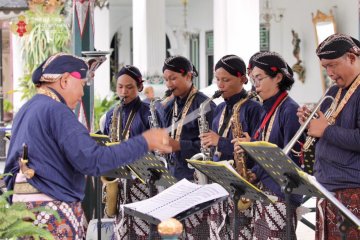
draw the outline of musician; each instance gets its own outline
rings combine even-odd
[[[263,112],[261,116],[261,120],[258,125],[258,129],[252,137],[252,140],[256,140],[267,141],[275,144],[280,148],[284,148],[288,142],[292,139],[300,126],[296,115],[298,104],[289,96],[287,91],[290,90],[294,82],[292,70],[280,55],[274,52],[260,52],[253,56],[250,63],[251,75],[255,83],[256,91],[263,100]],[[286,215],[286,208],[290,208],[293,217],[289,220],[292,224],[291,238],[296,239],[295,229],[296,227],[296,209],[301,203],[302,196],[296,195],[292,195],[290,206],[286,206],[284,196],[279,185],[257,164],[252,168],[251,182],[258,182],[260,189],[271,195],[277,196],[278,200],[275,204],[263,204],[259,201],[254,201],[254,215],[252,220],[254,225],[253,238],[262,238],[265,236],[272,238],[286,239],[286,226],[287,222]],[[249,136],[235,141],[235,150],[240,153],[239,141],[250,141]],[[299,158],[290,152],[290,157],[295,163],[299,165]],[[295,144],[294,150],[299,152],[300,148],[299,144]]]
[[[198,109],[201,103],[208,99],[205,95],[197,90],[192,81],[198,75],[197,71],[190,61],[184,57],[180,56],[173,56],[166,59],[163,66],[163,75],[167,88],[172,89],[173,91],[174,99],[170,100],[165,106],[165,125],[170,126],[174,123],[178,124],[171,132],[170,146],[171,144],[173,151],[170,157],[170,171],[178,180],[185,178],[193,180],[194,169],[189,169],[185,160],[200,152],[199,126],[197,118],[198,114],[194,115],[194,118],[191,122],[184,124],[185,117],[195,110]],[[211,111],[208,112],[207,119],[210,123],[212,119],[212,111],[215,107],[215,103],[211,103]]]
[[[233,109],[236,104],[240,104],[239,111],[240,111],[239,118],[242,130],[244,135],[253,135],[257,129],[256,126],[260,118],[260,115],[262,111],[260,104],[247,98],[248,94],[243,87],[248,81],[246,74],[246,67],[244,61],[239,57],[235,55],[226,55],[217,62],[215,66],[215,75],[218,87],[220,91],[224,91],[222,95],[225,101],[217,106],[214,112],[214,118],[212,124],[212,131],[210,131],[201,135],[201,140],[205,147],[217,147],[214,157],[214,161],[233,159],[234,145],[230,143],[233,138],[231,127],[231,118],[234,114]],[[248,167],[252,168],[252,163],[248,162]]]
[[[118,126],[118,132],[123,131],[119,136],[119,140],[125,140],[137,135],[141,133],[150,128],[150,124],[148,118],[150,116],[149,105],[141,101],[138,95],[143,89],[143,84],[142,75],[137,67],[130,65],[125,65],[119,72],[116,77],[117,80],[116,85],[116,91],[119,98],[123,100],[123,106],[119,108],[115,116],[121,118],[121,125]],[[114,116],[114,112],[115,106],[106,113],[106,117],[104,131],[105,136],[111,134],[112,120]]]
[[[328,190],[334,193],[336,198],[342,203],[360,219],[360,183],[359,179],[360,165],[360,150],[359,146],[360,138],[360,88],[358,87],[360,83],[360,61],[359,57],[360,53],[360,42],[348,35],[340,34],[334,34],[325,39],[317,48],[316,53],[319,58],[329,77],[335,82],[335,86],[331,87],[327,94],[335,98],[332,107],[336,108],[328,119],[324,115],[331,105],[331,101],[325,100],[321,107],[318,118],[310,121],[308,128],[307,134],[319,139],[315,147],[315,157],[314,174],[317,180]],[[338,208],[325,199],[318,199],[317,203],[316,226],[316,239],[342,239],[342,236],[336,224],[343,219],[339,213]],[[347,239],[360,239],[360,231],[351,225],[345,235]],[[305,121],[309,111],[305,106],[299,109],[298,114],[300,122]]]
[[[205,95],[197,90],[192,81],[198,74],[192,63],[184,57],[180,56],[171,56],[165,60],[163,67],[163,75],[167,88],[172,89],[174,98],[168,101],[164,108],[165,116],[165,122],[166,126],[177,125],[171,129],[170,145],[172,146],[173,152],[169,158],[169,168],[172,174],[179,180],[185,178],[193,181],[194,170],[189,168],[186,159],[190,159],[194,155],[200,152],[199,126],[197,118],[199,114],[193,110],[198,110],[201,103],[208,99]],[[206,213],[200,213],[192,216],[185,221],[185,226],[187,238],[204,239],[209,236],[209,228],[206,222]],[[208,122],[212,122],[212,111],[215,107],[213,101],[210,105],[211,110],[205,115]],[[195,117],[192,121],[186,123],[187,117]]]
[[[100,146],[90,137],[87,129],[77,119],[73,111],[81,100],[88,70],[87,63],[76,57],[68,54],[58,53],[45,60],[33,73],[32,80],[37,89],[37,94],[22,106],[14,119],[12,135],[4,172],[13,174],[5,179],[8,190],[14,190],[12,202],[24,202],[29,209],[37,207],[47,207],[58,212],[61,220],[57,221],[52,214],[41,212],[36,213],[34,224],[45,224],[54,237],[58,239],[80,239],[85,238],[83,222],[83,211],[81,207],[81,202],[84,198],[85,180],[85,175],[92,175],[96,176],[122,165],[129,164],[144,155],[150,150],[156,149],[171,150],[163,144],[163,140],[167,141],[168,136],[164,130],[151,130],[133,138],[126,143],[109,147]],[[22,156],[24,142],[28,147],[28,162],[18,161]],[[24,175],[30,170],[34,170],[34,175]]]
[[[149,118],[151,115],[149,105],[141,101],[138,95],[143,89],[143,84],[142,75],[137,67],[130,65],[126,65],[121,69],[117,75],[116,91],[118,96],[123,103],[109,110],[106,115],[104,134],[109,135],[112,141],[126,141],[131,138],[140,134],[150,128]],[[114,234],[117,239],[123,239],[146,238],[149,231],[149,225],[146,221],[127,215],[123,215],[120,210],[120,205],[146,199],[150,197],[150,193],[148,187],[137,179],[133,180],[119,179],[116,181],[112,181],[106,182],[106,194],[116,194],[116,189],[113,191],[113,184],[118,185],[119,196],[114,199],[118,199],[117,206],[118,211],[114,212],[110,205],[115,203],[106,202],[108,207],[105,212],[110,216],[116,215],[116,223],[114,229]],[[141,229],[141,231],[135,231],[135,226]],[[160,115],[156,113],[158,119],[160,120]]]
[[[253,54],[249,60],[248,66],[247,69],[247,74],[249,77],[250,82],[251,80],[251,91],[256,92],[255,82],[254,84],[253,79],[252,73],[251,75],[252,70],[251,66],[253,66],[253,60],[257,55],[261,53],[262,52],[255,52],[257,53]],[[262,101],[259,96],[258,94],[253,100],[255,100],[259,102],[263,102]]]
[[[243,87],[248,81],[246,74],[246,66],[243,60],[239,57],[235,55],[226,55],[219,60],[215,66],[215,74],[217,85],[220,91],[224,91],[222,95],[225,101],[218,105],[214,112],[214,118],[212,124],[212,130],[207,133],[201,134],[201,140],[205,147],[215,147],[216,151],[213,157],[214,161],[234,159],[234,146],[230,141],[235,137],[241,136],[233,136],[232,128],[231,124],[235,124],[243,134],[247,136],[255,134],[257,124],[260,120],[262,109],[260,104],[250,99],[247,92]],[[233,209],[234,205],[230,197],[227,207],[222,204],[214,205],[211,210],[213,223],[210,234],[214,234],[222,223],[222,216],[224,213],[230,217],[230,223],[233,223]],[[250,224],[246,224],[240,228],[239,237],[242,239],[252,239],[251,232],[252,232]],[[250,223],[252,210],[248,209],[244,212],[239,212],[238,218],[242,218]],[[244,158],[247,168],[251,169],[253,162]],[[219,234],[218,238],[226,238],[226,233],[224,229]],[[238,120],[233,119],[235,116],[235,111],[237,111]]]

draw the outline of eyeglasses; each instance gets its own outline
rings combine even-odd
[[[265,79],[271,77],[269,76],[264,76],[266,77],[258,78],[252,78],[255,83],[259,83],[263,81]]]

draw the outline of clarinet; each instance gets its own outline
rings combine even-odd
[[[104,213],[109,217],[113,217],[118,213],[117,204],[117,199],[119,190],[118,187],[119,178],[109,178],[101,175],[101,180],[104,186],[102,196],[102,201],[105,205]],[[111,127],[109,133],[109,137],[111,142],[118,142],[121,140],[119,134],[120,136],[119,130],[120,122],[120,118],[118,117],[122,110],[126,98],[121,97],[119,102],[116,106],[113,111]]]
[[[125,97],[121,97],[119,102],[116,106],[113,111],[111,127],[109,135],[111,142],[117,142],[120,140],[121,140],[118,132],[120,123],[119,122],[120,119],[118,117],[119,111],[120,109],[120,115],[125,101]]]
[[[211,101],[221,96],[223,92],[219,90],[217,91],[216,91],[212,97],[202,103],[199,108],[199,115],[200,117],[198,119],[199,130],[200,134],[209,132],[209,124],[207,120],[206,121],[206,116],[207,108],[208,108]],[[202,143],[201,146],[200,150],[203,155],[204,155],[203,159],[212,159],[211,149],[209,148],[204,147]]]
[[[156,113],[156,102],[161,102],[163,101],[172,94],[173,90],[171,89],[167,89],[169,90],[166,90],[165,94],[162,99],[158,98],[155,98],[150,101],[150,106],[149,104],[151,116],[150,114],[149,118],[150,128],[158,128],[160,127],[159,124]]]
[[[149,118],[150,128],[158,128],[160,127],[158,119],[156,113],[156,102],[160,101],[161,102],[163,101],[172,94],[173,90],[171,89],[167,89],[169,90],[166,90],[165,94],[162,99],[158,98],[155,98],[150,101],[150,105],[149,106],[150,110],[150,114]],[[163,162],[164,166],[167,168],[167,162],[165,157],[164,154],[161,154],[157,151],[155,151],[155,155],[159,160]]]
[[[200,134],[209,132],[209,124],[207,120],[206,119],[206,113],[210,103],[212,100],[221,96],[223,92],[219,90],[215,92],[213,96],[202,103],[200,104],[199,111],[199,116],[198,120],[199,130]],[[200,149],[200,153],[198,153],[194,155],[189,159],[193,160],[203,160],[203,161],[212,159],[211,149],[206,147],[201,144]],[[208,183],[208,180],[206,176],[202,173],[196,169],[195,168],[194,178],[196,183],[203,185]],[[188,166],[191,168],[190,164]]]

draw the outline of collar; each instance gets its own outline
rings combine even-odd
[[[356,76],[349,85],[350,86],[344,88],[342,89],[346,91],[349,90],[352,85],[353,85],[355,81],[359,76],[360,74],[356,75]]]
[[[226,101],[225,102],[227,107],[231,107],[233,106],[242,99],[246,97],[247,95],[247,93],[245,89],[242,89],[240,92],[233,95],[229,98],[224,100]]]
[[[179,107],[181,108],[186,102],[192,89],[193,89],[193,84],[192,84],[188,91],[188,92],[185,97],[181,98],[179,96],[175,97],[175,100],[178,106]]]
[[[59,93],[54,89],[50,87],[46,87],[52,92],[59,98],[60,102],[61,102],[66,105],[67,105],[66,101],[65,100],[62,96],[63,95],[59,95],[61,94]]]
[[[138,102],[141,101],[139,96],[138,96],[135,98],[130,102],[126,104],[124,104],[124,109],[133,109]]]
[[[264,101],[262,106],[266,112],[269,112],[272,107],[276,101],[278,97],[279,97],[282,92],[283,91],[278,91],[275,95],[271,97]]]

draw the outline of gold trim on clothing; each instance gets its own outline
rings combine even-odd
[[[15,183],[13,191],[14,191],[14,194],[28,194],[35,193],[39,193],[41,192],[30,184],[26,182],[17,182],[19,183]]]
[[[278,110],[283,103],[287,98],[289,96],[286,96],[277,107],[273,115],[272,115],[268,126],[267,129],[266,133],[264,135],[264,131],[263,130],[262,137],[262,141],[266,141],[269,142],[269,140],[272,129],[276,114],[277,114]]]
[[[43,87],[39,88],[38,87],[37,92],[38,94],[42,94],[47,96],[51,98],[56,101],[60,102],[60,100],[58,96],[53,92],[50,89],[46,88],[41,88]]]
[[[336,119],[352,95],[358,87],[360,84],[360,76],[358,76],[344,96],[340,103],[339,100],[342,92],[342,88],[339,88],[339,89],[336,95],[335,100],[333,104],[335,104],[335,106],[337,106],[336,110],[333,112],[329,119],[329,124],[332,125],[335,123]],[[338,103],[339,103],[339,105],[337,105]]]
[[[197,92],[198,92],[197,88],[193,86],[188,96],[184,107],[183,108],[181,115],[181,118],[176,130],[176,135],[175,132],[175,122],[176,124],[175,117],[179,114],[178,111],[178,107],[175,99],[174,102],[172,121],[171,137],[177,141],[180,141],[180,138],[182,130],[184,120],[191,105],[195,97]]]

